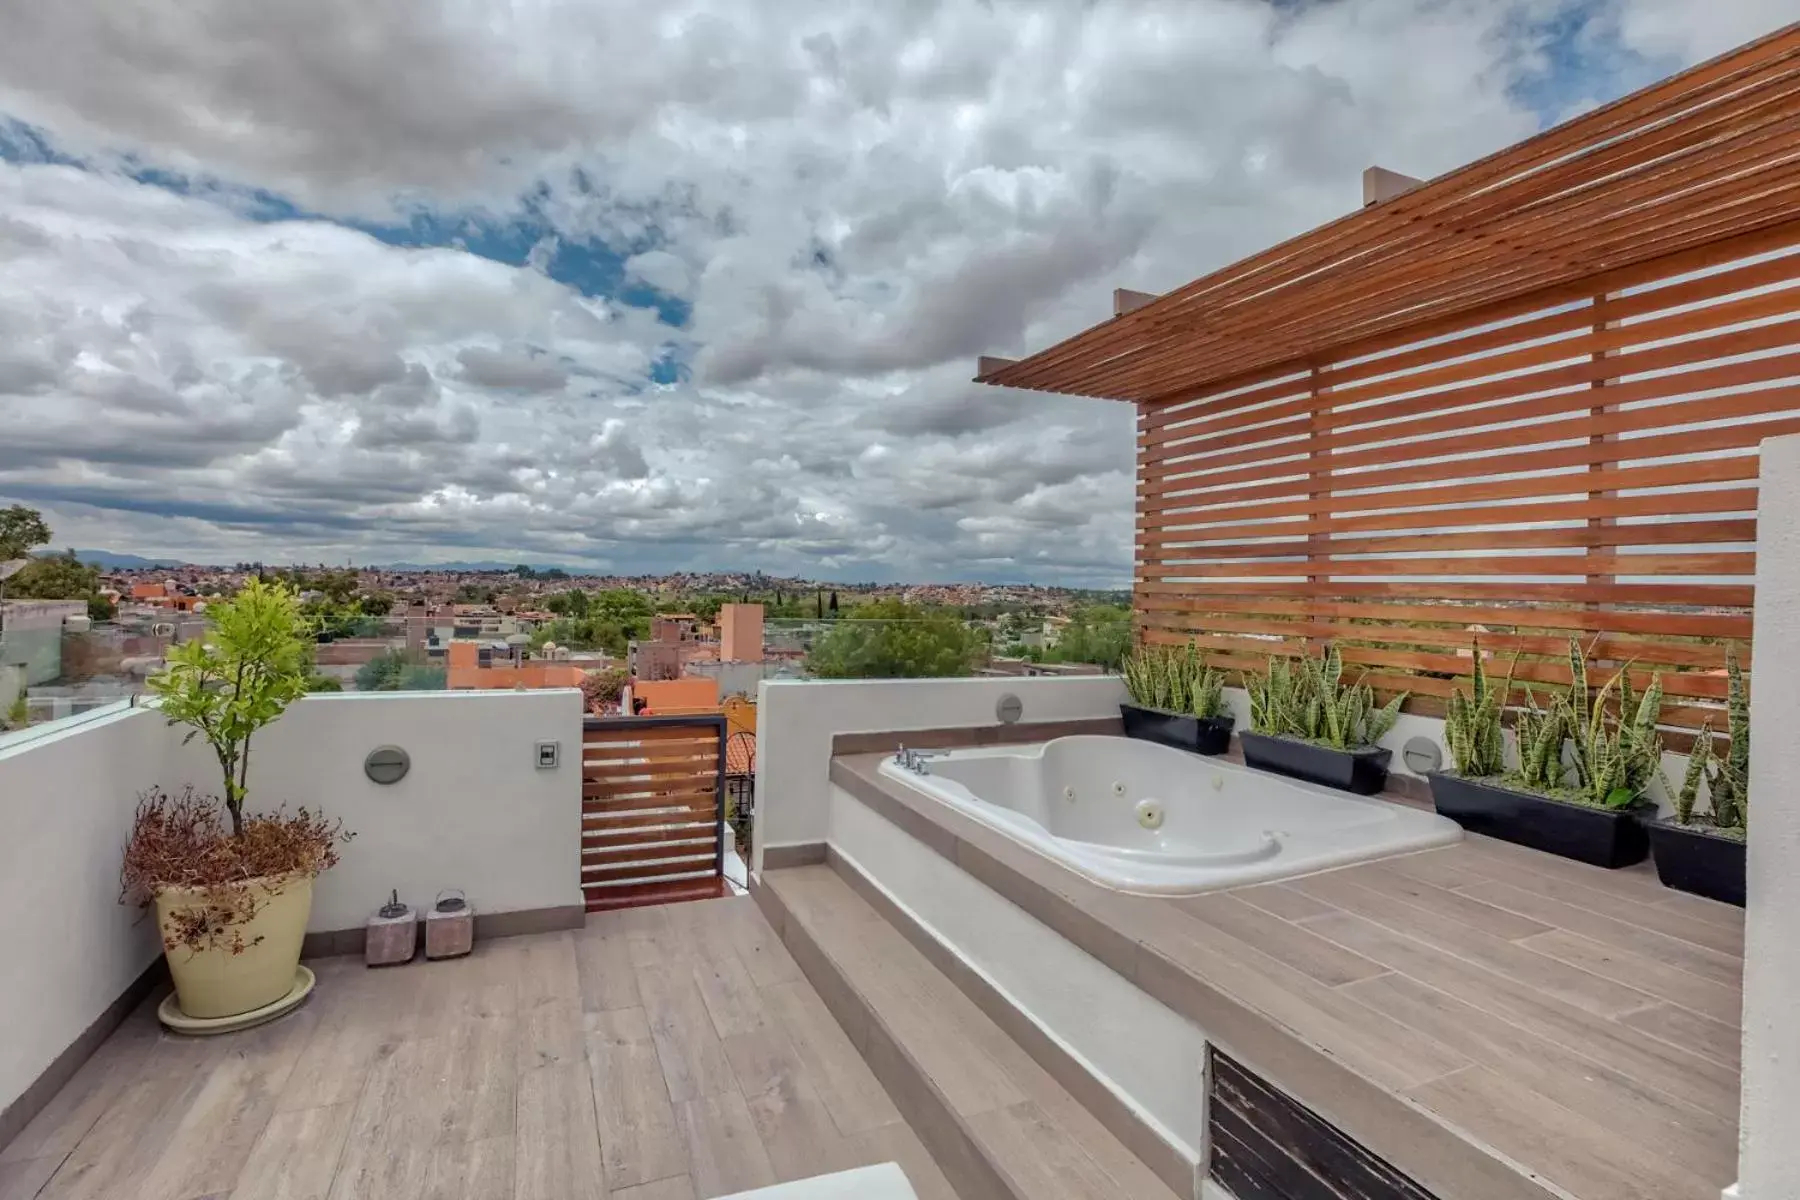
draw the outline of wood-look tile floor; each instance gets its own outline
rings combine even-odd
[[[1743,910],[1662,888],[1648,866],[1610,872],[1478,836],[1452,847],[1163,904],[1181,915],[1157,925],[1164,943],[1195,972],[1217,981],[1379,1082],[1581,1200],[1712,1200],[1736,1175]]]
[[[219,1039],[189,1040],[161,1034],[150,1003],[131,1016],[0,1157],[0,1200],[601,1200],[694,1200],[876,1162],[898,1161],[923,1200],[956,1200],[954,1192],[753,904],[740,898],[591,915],[584,930],[485,942],[467,959],[369,971],[356,959],[316,960],[319,988],[303,1010],[274,1025]]]

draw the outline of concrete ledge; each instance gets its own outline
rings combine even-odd
[[[824,842],[768,846],[763,849],[762,866],[766,871],[822,863],[826,861],[827,846]]]
[[[1008,744],[1030,744],[1064,736],[1086,735],[1120,735],[1123,731],[1120,718],[1113,716],[1054,721],[857,733],[838,733],[833,738],[832,756],[871,753],[891,753],[903,745],[917,749],[962,748]]]
[[[1179,1196],[1193,1195],[1196,1167],[1082,1063],[965,961],[893,901],[891,897],[859,869],[832,850],[827,860],[834,871],[926,957],[1038,1064]]]
[[[49,1065],[13,1102],[0,1111],[0,1150],[4,1150],[70,1081],[82,1066],[142,1001],[169,982],[166,960],[160,955],[66,1048]]]
[[[583,928],[587,912],[582,904],[498,913],[477,913],[475,920],[475,936],[477,941]],[[350,929],[323,931],[308,933],[303,943],[302,955],[305,959],[363,954],[367,929],[358,927]],[[423,937],[421,932],[420,942],[422,954]]]

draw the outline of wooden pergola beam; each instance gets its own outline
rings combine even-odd
[[[1016,364],[1019,360],[1015,358],[982,355],[978,357],[975,381],[980,382],[988,376],[1005,368]]]
[[[1307,368],[1321,356],[1563,289],[1584,297],[1593,279],[1695,252],[1726,248],[1800,223],[1800,162],[1793,153],[1795,127],[1800,127],[1800,23],[1424,184],[1378,167],[1369,172],[1374,204],[1127,310],[1069,339],[1023,358],[982,382],[1043,391],[1163,404]]]

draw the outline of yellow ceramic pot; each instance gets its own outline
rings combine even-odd
[[[178,913],[207,903],[208,888],[165,888],[156,892],[155,903],[167,959],[182,1012],[193,1018],[229,1017],[258,1009],[284,996],[294,987],[304,934],[310,914],[313,878],[304,874],[266,877],[246,882],[256,899],[255,916],[216,939],[220,944],[195,951],[177,942],[170,948]],[[233,954],[231,932],[240,933],[243,950]]]

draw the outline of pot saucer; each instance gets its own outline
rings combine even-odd
[[[217,1018],[197,1018],[186,1015],[180,1008],[177,994],[172,991],[158,1006],[157,1015],[162,1024],[173,1032],[193,1036],[205,1036],[229,1033],[263,1024],[281,1017],[299,1006],[314,988],[316,981],[313,971],[305,965],[298,965],[294,983],[288,992],[271,1003],[243,1013]]]

